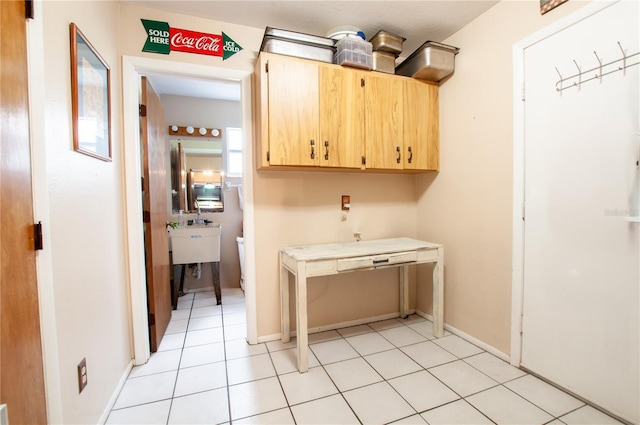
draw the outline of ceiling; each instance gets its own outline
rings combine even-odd
[[[496,4],[499,0],[478,0],[380,1],[349,0],[337,1],[325,0],[251,1],[237,0],[233,1],[223,0],[219,1],[189,0],[176,1],[158,0],[120,0],[121,3],[137,5],[143,7],[263,29],[267,26],[322,36],[329,34],[332,29],[344,25],[351,25],[360,28],[369,40],[380,29],[406,38],[401,56],[405,57],[418,48],[427,40],[442,41]],[[171,77],[150,77],[154,86],[160,93],[231,100],[240,100],[239,86],[225,82],[182,80]]]

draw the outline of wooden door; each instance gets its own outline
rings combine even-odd
[[[331,167],[352,168],[365,168],[361,161],[364,154],[364,127],[365,123],[364,114],[364,90],[361,84],[364,77],[364,73],[331,65],[319,65],[319,90],[320,104],[319,108],[321,153],[319,165]]]
[[[439,171],[439,113],[438,86],[414,79],[407,78],[404,82],[404,118],[403,125],[404,140],[403,169]]]
[[[146,114],[141,112],[141,130],[143,167],[144,229],[147,284],[147,298],[149,314],[150,343],[152,352],[156,351],[165,332],[171,317],[171,302],[168,233],[166,228],[167,216],[167,196],[166,177],[164,112],[158,96],[146,78],[142,76],[142,110],[146,109]]]
[[[0,218],[2,225],[1,238],[0,319],[0,404],[7,404],[9,423],[14,424],[43,424],[47,423],[40,324],[33,226],[33,211],[29,133],[26,26],[24,1],[0,1],[0,123],[1,133],[0,163]]]
[[[365,79],[365,114],[366,120],[365,124],[366,136],[366,168],[379,169],[403,169],[403,163],[402,159],[403,153],[403,79],[393,76],[370,74]]]
[[[522,366],[589,400],[632,423],[640,422],[639,390],[640,359],[639,340],[640,225],[637,221],[639,216],[640,172],[638,165],[640,117],[639,97],[640,67],[629,67],[624,72],[615,70],[623,64],[618,43],[630,52],[638,52],[640,48],[638,33],[640,8],[638,2],[620,1],[526,48],[524,55],[525,158],[524,177],[525,192],[522,325]],[[605,68],[603,78],[583,81],[580,87],[565,82],[566,91],[556,92],[557,67],[562,74],[572,75],[575,61],[586,69],[592,64],[598,66],[594,51],[603,58],[621,61]]]
[[[268,93],[269,147],[270,165],[312,166],[318,165],[321,152],[321,146],[319,138],[319,105],[318,64],[312,62],[269,55],[268,64]]]

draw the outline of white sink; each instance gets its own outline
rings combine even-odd
[[[173,264],[185,264],[215,262],[220,262],[220,246],[221,228],[220,224],[210,224],[206,225],[194,225],[175,228],[170,228],[169,230]]]

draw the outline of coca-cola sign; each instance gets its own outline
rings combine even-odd
[[[168,23],[141,19],[147,34],[147,39],[141,51],[164,54],[168,54],[172,51],[174,51],[223,57],[223,61],[243,49],[237,43],[225,34],[217,35],[176,28],[171,28]]]
[[[222,35],[209,34],[176,28],[170,28],[170,45],[172,51],[177,51],[215,56],[223,56],[222,41]]]

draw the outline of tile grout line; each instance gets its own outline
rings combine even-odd
[[[169,409],[166,422],[166,425],[168,425],[171,415],[171,411],[173,407],[174,397],[175,399],[175,393],[177,386],[178,378],[180,374],[180,368],[187,338],[189,325],[191,321],[191,315],[193,311],[193,303],[195,299],[195,294],[191,300],[191,305],[189,309],[189,313],[185,330],[185,334],[180,351],[180,358],[178,362],[178,368],[176,372],[176,376],[173,387],[172,395],[170,399]]]
[[[283,386],[282,382],[280,378],[281,374],[279,374],[274,362],[272,355],[271,357],[271,352],[267,347],[267,353],[271,362],[272,366],[274,369],[276,379],[277,379],[288,409],[292,419],[293,419],[295,425],[297,423],[295,417],[291,408],[292,407],[289,401],[286,393]],[[278,350],[281,351],[286,351],[284,350]],[[278,410],[277,408],[273,411]]]
[[[231,425],[233,424],[233,420],[231,410],[231,404],[230,387],[228,367],[227,360],[227,355],[226,348],[227,342],[225,336],[225,324],[224,317],[225,311],[223,303],[221,302],[221,313],[222,329],[223,347],[225,370],[225,374],[226,386],[225,386],[227,397],[228,422]]]
[[[362,421],[346,398],[343,391],[337,385],[334,380],[326,369],[325,364],[324,364],[318,360],[318,362],[323,369],[326,374],[338,391],[338,393],[342,398],[360,424],[362,425],[363,423]],[[345,342],[351,346],[344,336],[338,332],[338,333]],[[374,370],[384,381],[384,378],[374,369]],[[309,349],[313,354],[315,356],[310,346]],[[361,355],[360,357],[366,362],[366,361]]]

